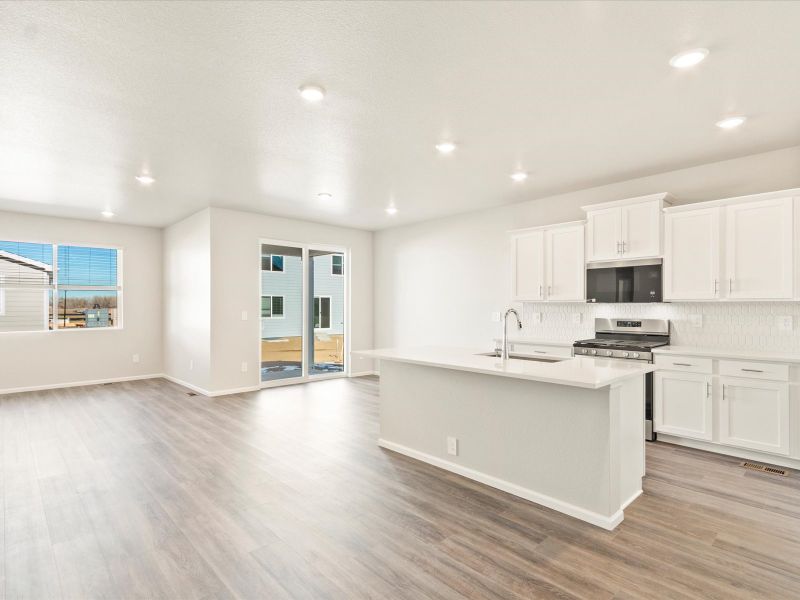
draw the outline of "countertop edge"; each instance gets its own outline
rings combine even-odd
[[[746,351],[717,349],[704,347],[696,347],[676,345],[656,348],[652,350],[653,354],[672,355],[682,355],[715,358],[787,363],[800,364],[800,355],[788,353],[750,353]]]

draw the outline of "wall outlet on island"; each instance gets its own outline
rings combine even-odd
[[[135,363],[139,363],[140,361],[140,356],[137,352],[137,354],[133,354],[132,358],[132,362]]]
[[[777,326],[780,331],[791,332],[793,329],[793,316],[778,316],[777,319]]]
[[[456,437],[452,437],[448,436],[447,439],[447,452],[449,455],[458,456],[458,440]]]

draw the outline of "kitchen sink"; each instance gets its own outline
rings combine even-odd
[[[518,360],[538,362],[545,362],[549,363],[554,362],[559,362],[566,359],[565,358],[547,357],[537,357],[517,355],[513,354],[509,354],[509,359]],[[500,358],[500,354],[496,352],[490,352],[488,353],[480,353],[475,355],[480,356],[486,356],[491,357]]]

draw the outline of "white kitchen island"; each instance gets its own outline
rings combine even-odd
[[[640,495],[644,470],[644,418],[645,374],[654,370],[652,364],[581,357],[546,362],[511,359],[506,361],[472,351],[449,348],[430,347],[353,352],[353,356],[380,360],[380,446],[461,475],[610,530],[623,520],[623,509]],[[448,437],[457,439],[457,454],[448,453]]]

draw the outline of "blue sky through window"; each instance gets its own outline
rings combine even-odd
[[[60,286],[70,285],[91,286],[116,286],[118,282],[117,273],[117,249],[70,246],[59,246],[58,263],[58,277]],[[5,251],[52,266],[53,262],[53,246],[49,244],[43,244],[23,242],[0,241],[0,250]],[[71,295],[97,295],[97,292],[76,292]]]
[[[43,244],[22,242],[0,241],[0,250],[5,251],[52,266],[53,260],[53,254],[52,245],[48,244]]]

